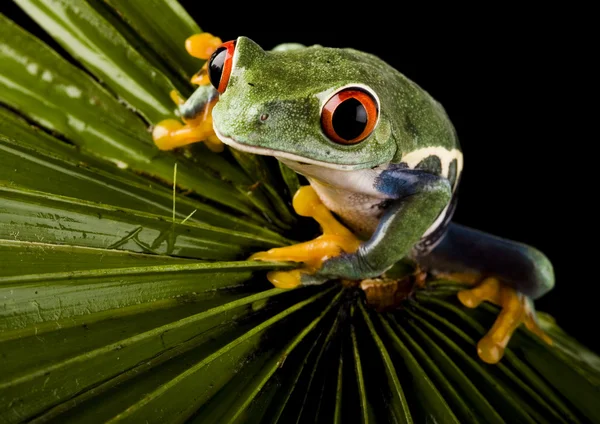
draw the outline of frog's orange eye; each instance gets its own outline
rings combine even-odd
[[[372,94],[363,89],[356,87],[350,87],[342,90],[331,97],[324,106],[321,113],[321,123],[324,133],[333,141],[337,143],[349,145],[356,144],[362,141],[370,135],[377,123],[379,110],[377,101]]]
[[[217,48],[210,58],[208,64],[208,73],[211,84],[217,89],[219,93],[223,93],[227,86],[231,72],[232,66],[232,61],[235,49],[235,41],[228,41]]]

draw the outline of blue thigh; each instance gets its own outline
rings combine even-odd
[[[527,245],[498,237],[451,222],[445,235],[437,246],[427,254],[416,258],[423,267],[442,272],[457,272],[478,273],[484,276],[495,277],[512,286],[519,291],[534,299],[538,298],[550,291],[554,285],[554,274],[552,265],[546,256],[538,250]]]

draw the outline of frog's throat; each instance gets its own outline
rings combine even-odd
[[[231,138],[221,134],[216,127],[213,127],[216,135],[223,143],[237,150],[249,153],[276,157],[306,164],[309,164],[332,169],[346,171],[350,171],[367,168],[368,167],[377,165],[378,164],[364,163],[360,163],[349,165],[344,165],[315,160],[279,150],[253,146],[240,143]]]

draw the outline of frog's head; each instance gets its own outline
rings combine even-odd
[[[349,170],[371,167],[391,162],[398,149],[392,128],[393,121],[399,113],[397,94],[412,84],[392,68],[376,57],[350,49],[338,49],[316,46],[301,48],[294,46],[267,52],[245,36],[221,45],[209,61],[209,73],[211,82],[220,93],[219,100],[213,110],[213,120],[216,133],[223,142],[239,150],[331,168]]]

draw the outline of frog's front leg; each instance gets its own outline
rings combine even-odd
[[[199,86],[186,101],[175,91],[171,92],[171,97],[178,107],[178,113],[184,123],[174,119],[167,119],[156,124],[152,133],[155,144],[161,150],[170,150],[201,141],[211,150],[217,152],[223,151],[224,147],[214,132],[212,118],[212,109],[218,99],[218,91],[210,84],[207,67],[207,60],[201,70],[191,78],[191,82]],[[186,41],[186,48],[189,54],[200,59],[209,59],[212,54],[221,44],[221,40],[207,33],[202,33],[189,37]]]
[[[317,274],[333,278],[338,277],[353,280],[359,280],[380,276],[401,259],[409,255],[413,247],[436,220],[450,201],[452,197],[451,185],[447,179],[424,171],[404,168],[392,168],[383,172],[375,183],[376,189],[394,199],[383,215],[373,235],[353,253],[340,255],[325,262]]]
[[[375,183],[378,190],[393,200],[392,206],[388,207],[371,239],[362,243],[345,228],[335,221],[328,210],[319,202],[320,219],[316,218],[324,229],[324,235],[312,241],[256,254],[251,259],[268,260],[288,260],[306,263],[304,268],[290,272],[281,272],[269,276],[270,281],[280,287],[291,287],[319,283],[334,279],[359,280],[380,276],[403,257],[407,256],[413,246],[433,223],[450,200],[451,196],[450,183],[445,179],[419,170],[403,169],[395,169],[388,171],[384,171]],[[319,200],[311,189],[313,201]],[[294,199],[296,210],[302,215],[296,206],[301,203]]]
[[[496,363],[502,358],[505,349],[514,331],[523,323],[527,328],[546,342],[551,343],[549,338],[538,325],[532,300],[540,297],[553,288],[554,276],[551,263],[541,252],[527,245],[504,239],[479,231],[453,223],[449,227],[443,239],[433,250],[417,260],[422,267],[448,274],[450,278],[462,280],[471,284],[476,284],[475,288],[463,290],[458,293],[459,300],[467,307],[474,308],[487,301],[500,306],[501,310],[493,326],[478,343],[478,353],[482,360],[489,363]],[[470,281],[466,281],[465,276],[471,276]]]
[[[223,151],[223,144],[217,137],[214,132],[211,112],[217,100],[217,92],[211,85],[198,87],[190,98],[184,102],[180,102],[179,109],[179,113],[183,120],[184,124],[177,120],[173,119],[168,119],[160,122],[154,127],[153,134],[153,139],[157,147],[162,150],[170,150],[198,142],[205,142],[206,146],[213,151],[218,152]]]
[[[323,234],[313,240],[281,248],[275,248],[265,252],[260,252],[250,256],[250,260],[284,261],[303,262],[304,266],[302,268],[290,271],[273,271],[268,273],[268,280],[278,288],[294,288],[302,284],[312,284],[325,282],[327,278],[314,276],[315,271],[319,269],[324,261],[345,252],[349,253],[357,250],[361,241],[350,231],[336,220],[331,213],[323,204],[314,190],[311,186],[303,186],[295,194],[293,200],[293,207],[300,216],[311,217],[320,224]]]

